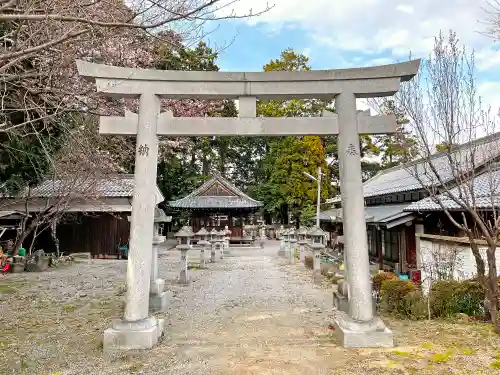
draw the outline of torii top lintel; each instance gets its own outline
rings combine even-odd
[[[314,98],[331,98],[348,91],[360,98],[390,96],[399,90],[400,83],[411,79],[417,74],[420,64],[420,59],[401,63],[371,67],[347,69],[301,71],[245,72],[181,71],[127,68],[91,63],[80,60],[76,61],[79,74],[96,82],[97,90],[111,96],[126,97],[136,97],[143,93],[154,93],[164,98],[229,99],[247,96],[265,99]]]

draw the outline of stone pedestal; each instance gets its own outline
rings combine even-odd
[[[333,292],[333,305],[335,309],[343,312],[348,313],[349,309],[348,297],[342,295],[338,292],[337,291]]]
[[[210,258],[210,262],[215,263],[216,261],[216,253],[215,242],[212,242],[211,245],[211,251]]]
[[[354,321],[348,314],[343,311],[336,311],[333,323],[335,335],[339,340],[341,344],[344,348],[374,348],[372,347],[390,348],[394,346],[393,332],[386,327],[382,320],[378,317],[373,317],[371,321],[365,322]]]
[[[224,260],[224,250],[223,241],[221,240],[217,240],[215,245],[217,250],[219,251],[221,261],[223,258]]]
[[[294,264],[295,262],[295,252],[297,241],[298,240],[293,239],[291,240],[290,241],[290,250],[288,255],[288,259],[290,264]]]
[[[201,246],[200,251],[200,268],[206,268],[205,250],[210,244],[208,241],[202,240],[197,243]]]
[[[224,238],[223,247],[223,254],[227,256],[230,256],[231,254],[229,240],[229,238],[227,237]]]
[[[314,243],[310,245],[313,252],[313,282],[315,283],[319,283],[322,281],[321,270],[321,250],[324,249],[324,245],[315,243]]]
[[[203,247],[200,250],[200,257],[199,264],[199,268],[202,269],[206,268],[205,255],[205,251]]]
[[[283,257],[287,258],[288,260],[289,256],[290,248],[290,243],[288,239],[286,240],[284,240],[284,248]]]
[[[168,304],[172,297],[172,292],[168,291],[164,291],[165,281],[159,277],[159,267],[158,250],[160,245],[165,241],[165,237],[156,235],[153,238],[152,254],[151,275],[150,293],[149,300],[149,307],[150,311],[154,312],[161,311],[166,311]]]
[[[303,263],[304,263],[305,259],[305,246],[307,242],[304,240],[299,240],[298,242],[300,255],[299,256],[300,262]]]
[[[189,248],[190,250],[190,245],[184,245],[180,244],[182,245],[177,245],[177,249],[180,250],[181,254],[181,262],[180,279],[180,283],[183,284],[188,284],[190,280],[189,276],[188,263],[188,255],[187,255]]]
[[[106,352],[150,349],[156,344],[163,333],[165,324],[163,319],[158,319],[152,316],[142,320],[133,322],[128,322],[120,320],[113,321],[112,327],[104,331],[104,336],[103,347]]]
[[[166,311],[169,303],[173,297],[173,293],[170,291],[164,291],[164,287],[165,283],[163,279],[157,279],[155,282],[151,284],[149,302],[150,311],[155,312],[162,311]]]

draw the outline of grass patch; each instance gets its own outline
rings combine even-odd
[[[63,311],[68,312],[72,312],[76,310],[77,309],[76,306],[72,305],[64,305],[63,307]]]
[[[16,292],[17,290],[17,289],[9,285],[0,285],[0,293],[5,294],[11,294]]]
[[[430,362],[435,363],[447,363],[453,356],[455,351],[449,350],[444,353],[436,353],[432,355],[429,359]]]
[[[494,361],[496,362],[492,362],[490,365],[490,367],[494,368],[495,369],[499,369],[500,371],[500,361]]]
[[[412,353],[402,351],[398,350],[394,350],[390,352],[397,356],[408,358],[416,359],[421,358],[419,355]]]
[[[461,350],[460,348],[460,353],[464,355],[472,355],[476,354],[478,350],[473,348],[462,348]]]
[[[433,348],[433,344],[429,343],[424,343],[423,345],[422,343],[422,348],[426,349],[430,349]]]

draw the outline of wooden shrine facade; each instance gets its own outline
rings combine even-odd
[[[221,174],[217,174],[197,189],[185,197],[178,200],[169,202],[169,206],[174,209],[191,211],[191,223],[194,233],[203,228],[210,230],[214,229],[221,230],[228,226],[232,233],[232,237],[243,237],[243,225],[254,224],[254,213],[260,210],[263,204],[247,195],[220,175]]]

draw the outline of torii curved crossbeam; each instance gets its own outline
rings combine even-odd
[[[417,73],[420,65],[420,59],[396,64],[362,68],[305,71],[241,72],[183,71],[160,70],[116,67],[77,60],[77,66],[79,74],[89,79],[95,79],[98,91],[111,95],[128,96],[137,96],[143,93],[150,93],[169,98],[230,99],[245,96],[252,96],[264,99],[311,98],[330,98],[345,92],[353,93],[358,98],[389,96],[398,91],[400,82],[411,80]]]

